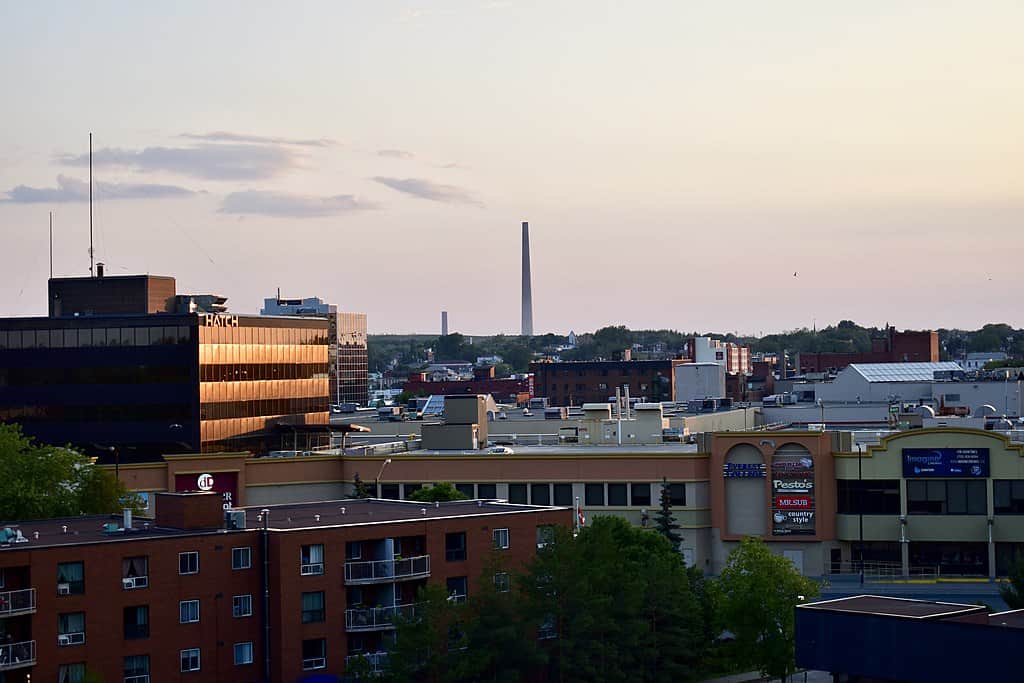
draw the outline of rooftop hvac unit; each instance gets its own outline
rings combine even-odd
[[[225,528],[229,530],[242,530],[246,529],[246,514],[244,510],[229,509],[225,511]]]

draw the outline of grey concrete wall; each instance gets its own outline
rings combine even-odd
[[[289,485],[257,486],[246,487],[246,505],[252,506],[341,499],[345,497],[349,486],[340,482],[330,482],[326,483],[309,483]]]

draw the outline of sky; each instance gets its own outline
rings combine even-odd
[[[1024,244],[1024,4],[1016,0],[863,0],[845,3],[804,0],[570,1],[550,0],[90,3],[0,1],[0,235],[5,261],[0,286],[0,315],[44,315],[48,272],[48,215],[53,212],[55,276],[88,275],[88,135],[93,132],[95,253],[109,274],[149,273],[176,276],[179,292],[224,294],[233,312],[257,312],[265,296],[318,297],[367,315],[370,333],[439,332],[440,310],[448,310],[451,330],[471,334],[517,333],[520,325],[520,221],[531,222],[535,332],[567,333],[610,325],[759,334],[850,320],[902,328],[977,327],[989,321],[1024,326],[1024,279],[1019,276]]]

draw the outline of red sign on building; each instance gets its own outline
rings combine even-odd
[[[774,500],[774,507],[777,509],[811,509],[813,506],[813,496],[776,496]]]
[[[179,492],[188,491],[212,491],[222,493],[224,508],[231,508],[237,501],[237,486],[238,472],[215,472],[213,473],[183,474],[177,474],[175,478],[175,490]]]

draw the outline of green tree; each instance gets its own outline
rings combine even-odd
[[[141,501],[106,469],[94,464],[92,459],[68,447],[38,445],[23,435],[18,425],[0,424],[0,460],[3,464],[3,475],[0,479],[0,519],[10,521],[118,512],[125,507],[141,510]]]
[[[532,624],[544,626],[539,632],[555,637],[541,641],[548,658],[549,680],[565,683],[600,680],[662,681],[686,681],[695,678],[700,634],[698,611],[685,568],[667,540],[655,533],[631,526],[624,519],[598,516],[591,525],[581,530],[575,540],[566,528],[556,528],[554,541],[541,549],[521,580],[523,589],[522,608]]]
[[[663,478],[660,494],[660,506],[658,511],[655,515],[655,529],[668,540],[672,547],[674,552],[678,553],[682,541],[682,537],[678,532],[679,526],[675,521],[672,510],[672,506],[670,488],[666,479]]]
[[[371,492],[365,482],[361,478],[357,471],[354,475],[353,480],[354,490],[353,497],[359,499],[367,499],[372,497]]]
[[[1020,609],[1024,608],[1024,559],[1018,556],[1010,568],[1007,583],[1000,583],[998,587],[1000,595],[1010,610]]]
[[[386,682],[405,683],[412,681],[428,683],[440,683],[448,680],[448,673],[451,669],[450,653],[449,642],[458,624],[463,607],[449,600],[444,587],[434,584],[421,589],[417,596],[414,611],[401,615],[396,621],[395,639],[388,651],[387,668],[382,680]]]
[[[799,574],[794,565],[784,557],[772,553],[762,540],[751,537],[744,540],[729,556],[717,583],[720,594],[723,625],[737,635],[737,651],[747,665],[756,667],[763,675],[783,679],[795,669],[794,609],[799,602],[818,594],[817,583]]]
[[[437,482],[433,486],[422,488],[414,492],[407,497],[410,500],[422,502],[441,502],[461,500],[466,499],[466,496],[456,489],[452,483],[448,482]]]

